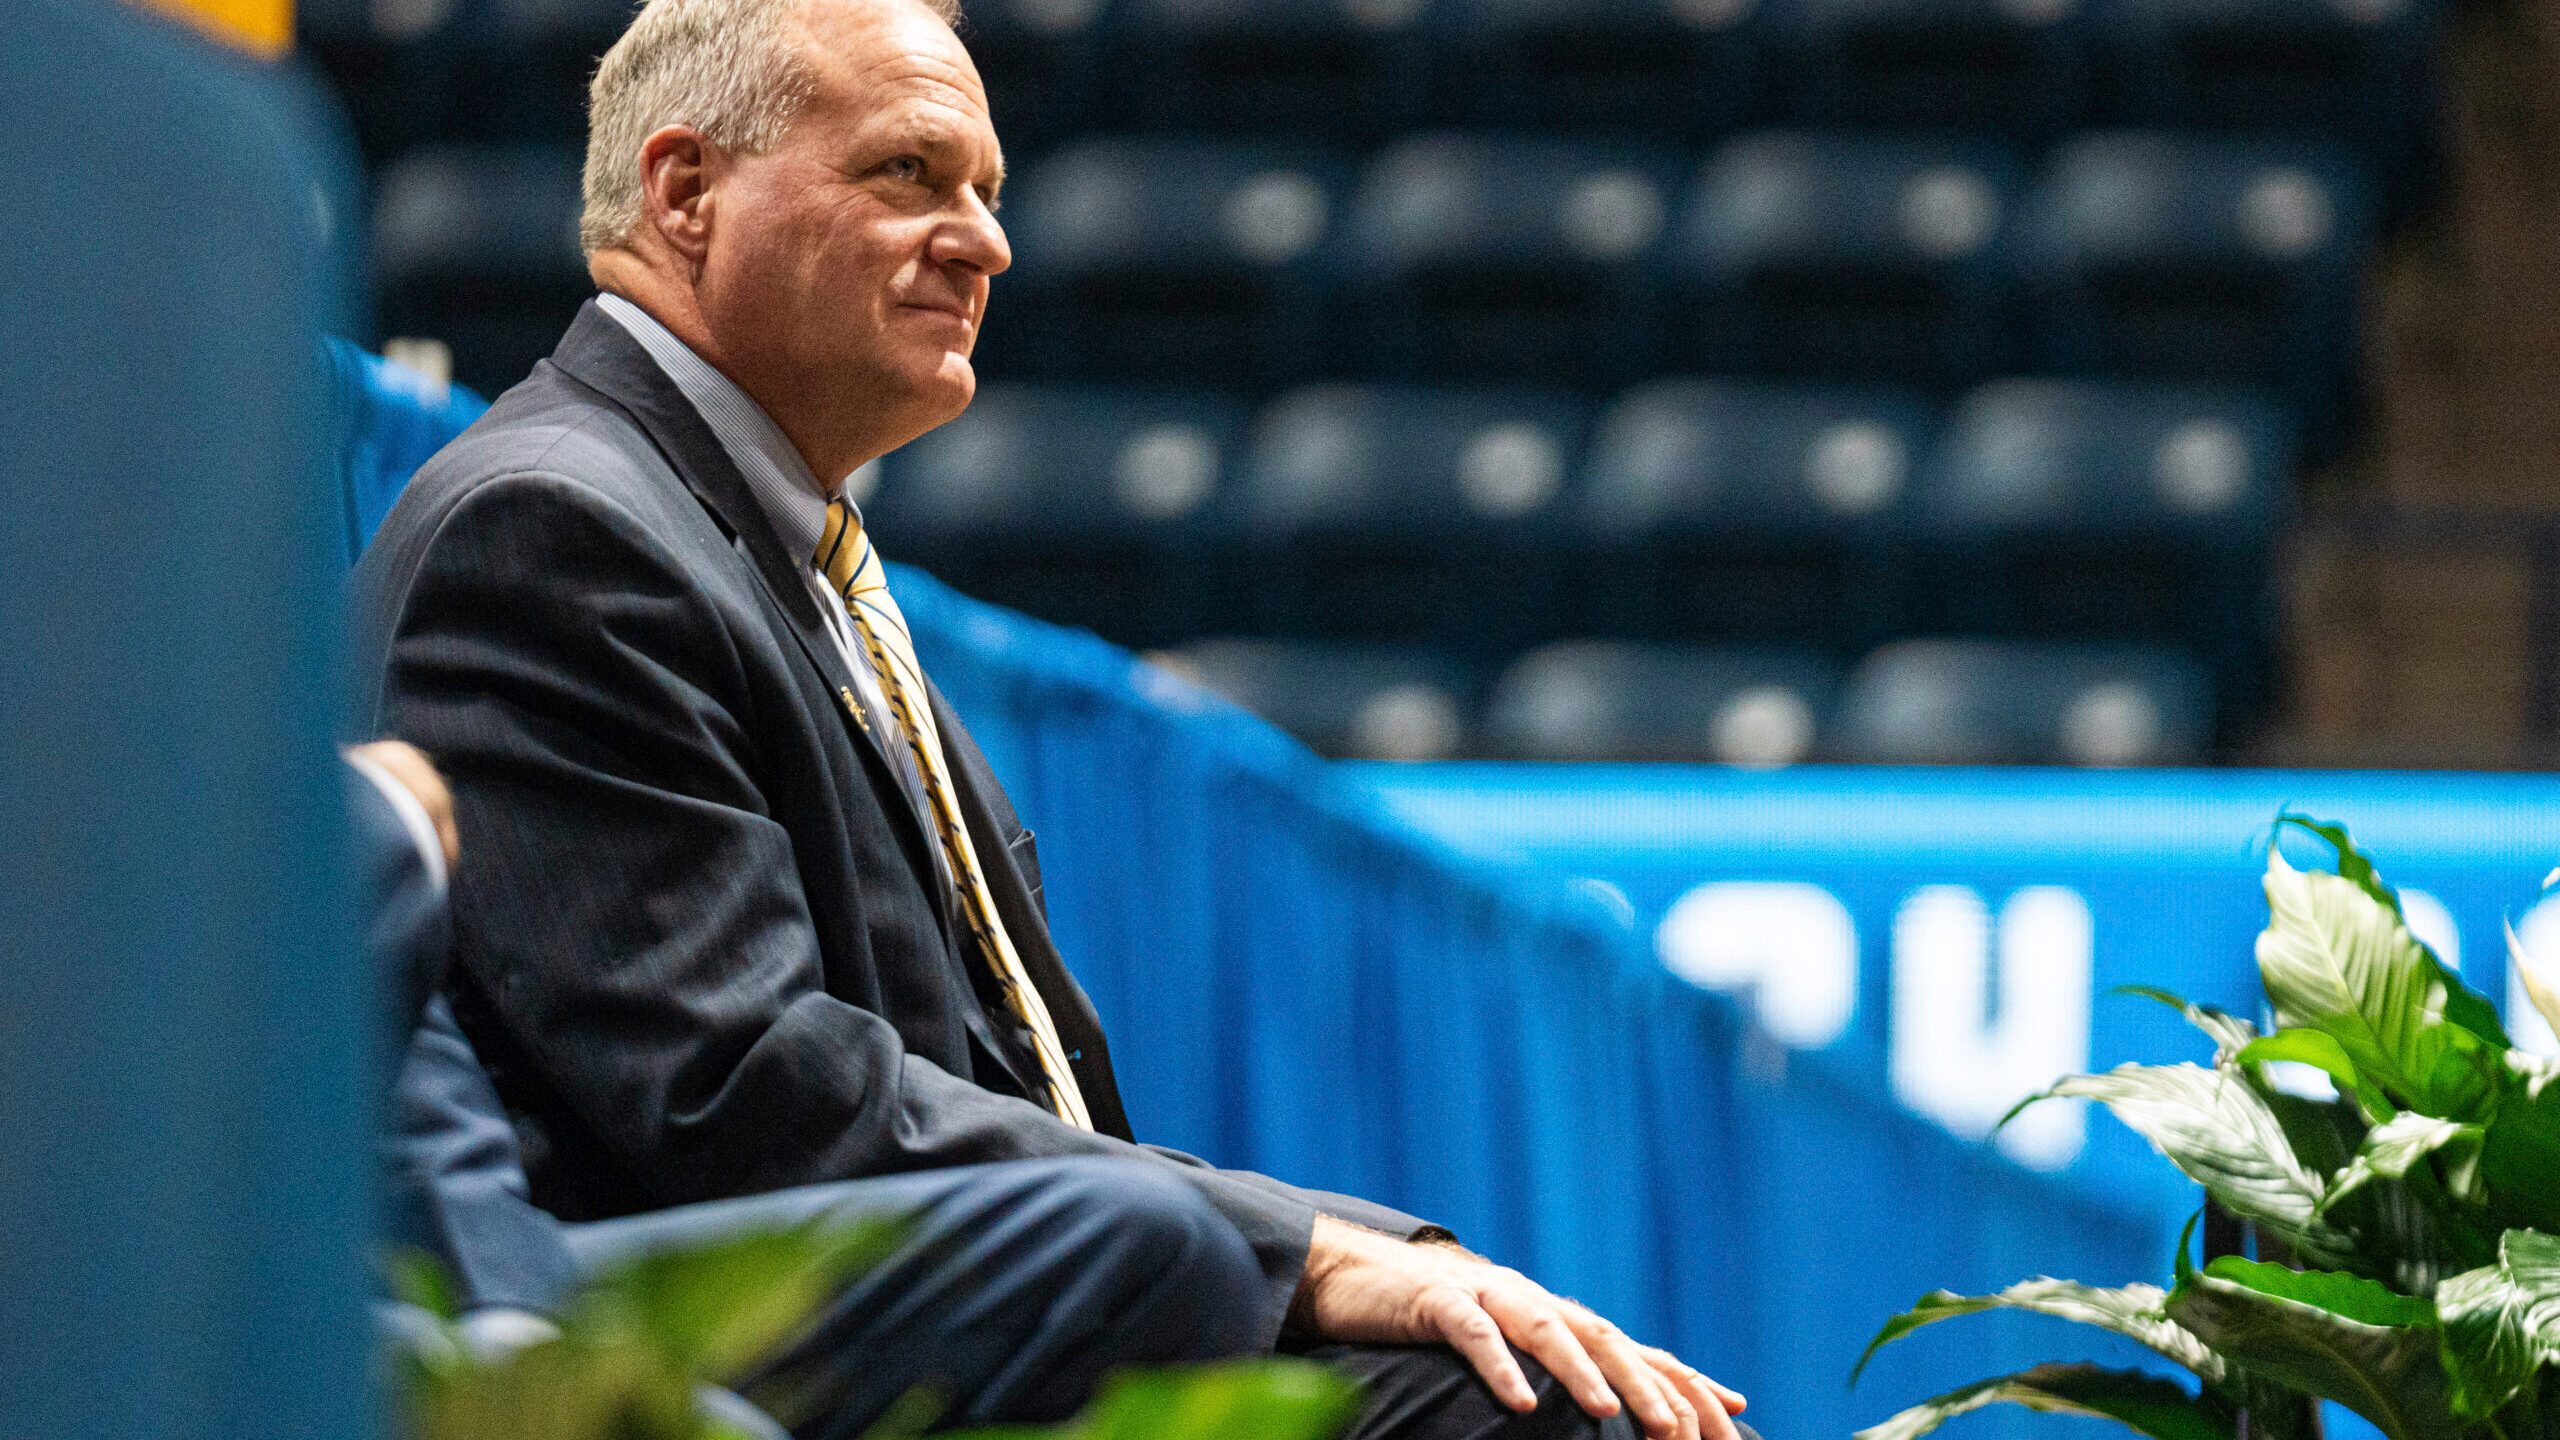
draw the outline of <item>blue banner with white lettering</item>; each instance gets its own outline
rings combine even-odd
[[[2174,1012],[2115,990],[2151,986],[2253,1015],[2260,1007],[2252,944],[2266,917],[2258,882],[2273,818],[2284,809],[2343,820],[2401,891],[2413,930],[2505,1008],[2520,1045],[2551,1050],[2552,1034],[2512,990],[2504,926],[2513,922],[2528,954],[2560,959],[2560,900],[2539,894],[2560,853],[2560,778],[2495,776],[1806,769],[1765,775],[1694,767],[1356,766],[1395,813],[1481,858],[1522,861],[1579,880],[1624,905],[1672,973],[1745,1002],[1768,1040],[1800,1064],[1891,1094],[1907,1110],[2098,1196],[2183,1215],[2194,1192],[2135,1136],[2077,1103],[2037,1106],[1993,1134],[2008,1108],[2061,1073],[2194,1056],[2200,1045]]]

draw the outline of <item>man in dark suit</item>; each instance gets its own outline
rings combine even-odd
[[[948,0],[651,0],[594,79],[584,238],[600,290],[552,357],[413,481],[359,571],[366,638],[380,660],[379,719],[444,765],[476,854],[456,887],[454,1008],[521,1132],[535,1202],[578,1221],[813,1183],[1074,1155],[1183,1184],[1217,1210],[1255,1257],[1256,1280],[1222,1299],[1258,1351],[1289,1344],[1347,1367],[1371,1386],[1367,1433],[1439,1436],[1641,1426],[1659,1440],[1731,1437],[1739,1396],[1409,1216],[1135,1144],[1094,1013],[1047,937],[1034,847],[962,726],[922,674],[843,477],[961,412],[974,390],[969,354],[1007,243],[993,216],[1002,159]]]
[[[889,1253],[821,1307],[812,1325],[747,1381],[751,1390],[779,1394],[802,1420],[803,1437],[859,1435],[912,1390],[935,1390],[954,1421],[1067,1414],[1115,1364],[1213,1359],[1245,1351],[1250,1321],[1227,1298],[1256,1284],[1258,1269],[1236,1233],[1201,1197],[1167,1177],[1084,1158],[1019,1161],[828,1184],[570,1226],[531,1204],[514,1129],[438,989],[447,961],[447,897],[460,846],[449,794],[432,765],[411,746],[387,740],[349,749],[348,804],[371,951],[397,1075],[388,1192],[393,1233],[451,1267],[464,1337],[480,1348],[509,1348],[554,1334],[548,1315],[582,1277],[629,1255],[812,1219],[895,1218],[902,1232]],[[705,1391],[704,1406],[738,1434],[778,1438],[781,1428],[735,1393]],[[1082,1300],[1064,1324],[1057,1298],[1073,1290]]]

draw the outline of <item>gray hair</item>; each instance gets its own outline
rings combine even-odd
[[[794,24],[808,0],[646,0],[628,29],[604,56],[590,86],[588,146],[583,175],[583,210],[579,230],[581,248],[588,254],[626,244],[641,221],[640,148],[649,135],[669,125],[688,125],[722,148],[741,154],[758,154],[777,144],[815,88],[815,74],[801,50]],[[960,23],[960,0],[916,0],[948,24]]]

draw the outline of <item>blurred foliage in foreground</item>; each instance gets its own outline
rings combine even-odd
[[[639,1256],[598,1274],[562,1307],[549,1334],[495,1353],[474,1349],[460,1324],[449,1279],[432,1259],[404,1254],[393,1267],[400,1322],[392,1327],[393,1369],[403,1435],[410,1440],[758,1440],[762,1433],[703,1400],[705,1389],[743,1384],[767,1358],[780,1353],[835,1293],[890,1252],[904,1227],[895,1223],[829,1224],[819,1221]],[[1306,1362],[1272,1359],[1188,1368],[1127,1372],[1112,1378],[1082,1415],[1059,1425],[999,1427],[948,1434],[965,1440],[1331,1440],[1358,1408],[1356,1387],[1333,1371]],[[941,1411],[937,1396],[911,1394],[871,1431],[871,1440],[906,1440],[924,1432]],[[806,1419],[784,1385],[777,1394],[748,1386],[774,1418],[787,1424]]]

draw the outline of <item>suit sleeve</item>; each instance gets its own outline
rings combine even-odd
[[[453,879],[458,961],[541,1076],[667,1205],[925,1168],[1077,1154],[1121,1154],[1151,1165],[1178,1162],[1065,1124],[1038,1106],[989,1091],[910,1054],[886,1019],[828,995],[789,837],[760,794],[747,672],[726,623],[677,558],[624,508],[576,479],[532,472],[480,482],[407,557],[396,600],[368,595],[383,652],[385,729],[422,747],[446,774],[472,854]],[[1275,1339],[1303,1268],[1316,1205],[1293,1190],[1191,1163],[1180,1172],[1245,1235],[1269,1282],[1257,1304]]]
[[[446,896],[436,881],[427,852],[372,773],[349,761],[344,776],[355,867],[365,890],[368,950],[375,970],[378,1008],[386,1020],[384,1056],[396,1057],[443,977],[450,947]]]

